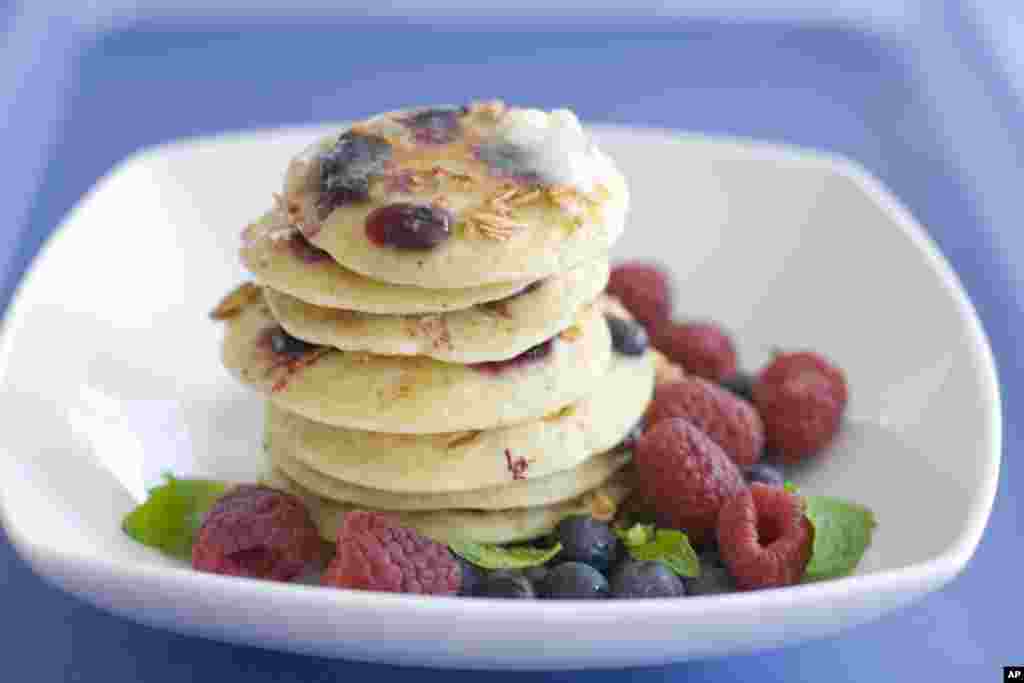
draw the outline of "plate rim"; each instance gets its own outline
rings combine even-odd
[[[733,151],[800,166],[814,167],[847,179],[879,207],[912,243],[953,301],[958,317],[965,322],[970,354],[979,362],[977,375],[985,401],[980,409],[987,415],[986,441],[989,446],[982,473],[983,481],[970,506],[966,525],[952,543],[931,559],[896,568],[773,590],[710,596],[692,596],[667,608],[665,600],[629,601],[551,601],[521,603],[483,598],[464,600],[459,598],[378,593],[238,579],[200,573],[184,567],[127,561],[65,550],[24,536],[11,521],[0,486],[0,521],[17,553],[39,573],[45,575],[43,564],[52,563],[154,583],[170,582],[195,588],[197,592],[229,590],[285,598],[292,596],[332,603],[339,609],[370,609],[384,620],[394,615],[457,616],[462,619],[485,618],[499,604],[502,615],[526,622],[540,618],[569,627],[600,617],[624,617],[679,620],[705,613],[712,603],[723,613],[748,613],[767,608],[800,608],[853,593],[900,592],[926,587],[925,592],[939,588],[960,574],[974,554],[988,524],[998,486],[1003,446],[1003,411],[996,362],[987,334],[962,282],[932,238],[891,191],[856,160],[835,153],[746,137],[714,135],[671,128],[588,122],[584,124],[599,134],[647,137],[670,143],[695,142],[731,147]],[[149,158],[188,147],[236,143],[262,137],[302,134],[343,126],[344,121],[310,125],[236,130],[210,135],[185,137],[141,148],[112,166],[76,201],[41,246],[18,283],[0,322],[0,382],[6,379],[17,330],[21,327],[23,299],[51,248],[67,230],[69,219],[116,174]],[[9,446],[0,436],[0,449],[7,458]]]

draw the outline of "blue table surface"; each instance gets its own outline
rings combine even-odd
[[[571,105],[585,119],[745,135],[832,150],[855,158],[881,177],[922,221],[956,269],[978,308],[997,355],[1004,391],[1006,455],[1012,454],[1024,437],[1012,419],[1024,382],[1015,351],[1020,332],[1022,240],[1012,215],[1020,185],[1022,115],[965,15],[952,3],[935,3],[942,8],[917,35],[878,35],[840,28],[710,22],[636,21],[578,31],[561,24],[441,28],[396,21],[357,20],[326,25],[279,24],[143,24],[90,39],[62,19],[44,21],[46,48],[24,69],[17,94],[0,92],[8,117],[0,138],[7,159],[3,200],[15,216],[0,232],[3,305],[31,256],[77,198],[112,165],[138,147],[187,135],[360,116],[410,103],[463,101],[469,93],[549,106]],[[1006,457],[991,523],[973,561],[950,586],[906,610],[833,638],[769,653],[629,672],[636,680],[721,681],[1001,681],[1001,665],[1024,662],[1015,579],[1024,499],[1010,490],[1016,464]],[[422,681],[475,680],[476,673],[409,670],[270,652],[166,633],[113,617],[48,586],[33,574],[0,536],[0,587],[5,680],[47,683],[66,680],[169,683],[187,680],[314,681],[417,678]],[[549,680],[608,681],[624,675],[617,671],[536,675]],[[488,680],[511,680],[519,674],[495,673]]]

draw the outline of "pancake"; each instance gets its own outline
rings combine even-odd
[[[512,298],[447,313],[412,316],[383,315],[319,307],[269,288],[265,288],[265,297],[273,315],[290,334],[306,341],[349,351],[363,351],[383,355],[421,355],[452,363],[471,363],[509,359],[552,337],[573,324],[581,308],[600,294],[607,282],[609,269],[607,261],[596,261],[550,277]]]
[[[295,459],[270,455],[271,464],[306,489],[325,499],[378,509],[395,510],[429,510],[462,509],[491,510],[549,505],[572,499],[591,489],[596,488],[629,462],[632,454],[626,450],[617,450],[594,455],[576,467],[542,477],[531,477],[513,481],[504,485],[460,492],[438,493],[396,493],[359,486],[328,477]]]
[[[441,543],[450,543],[457,540],[493,544],[522,542],[550,534],[562,519],[576,515],[591,515],[604,519],[611,519],[618,507],[631,491],[632,482],[628,472],[619,472],[602,485],[573,499],[552,505],[495,510],[383,511],[393,514],[400,524],[417,529],[421,533]],[[323,499],[305,489],[278,470],[274,470],[264,477],[264,484],[293,493],[303,499],[323,539],[334,543],[344,514],[355,509],[369,509]]]
[[[569,110],[545,112],[490,103],[460,109],[437,107],[386,113],[353,125],[348,132],[317,142],[292,160],[285,176],[283,204],[291,223],[301,228],[308,240],[344,267],[378,281],[440,289],[475,287],[490,283],[539,279],[603,256],[623,232],[628,202],[626,181],[610,159],[597,148]],[[400,248],[374,237],[367,220],[378,208],[407,203],[448,218],[448,237],[425,248]]]
[[[289,413],[268,402],[266,407],[264,444],[270,457],[278,461],[298,461],[330,478],[387,492],[440,494],[475,490],[514,483],[517,476],[535,479],[577,467],[594,454],[614,449],[643,415],[653,394],[654,376],[652,353],[639,357],[614,355],[609,372],[601,378],[591,393],[571,406],[541,419],[499,429],[426,435],[389,434],[329,427]]]
[[[523,289],[533,281],[529,279],[467,288],[434,289],[392,284],[370,279],[342,267],[326,253],[311,246],[296,228],[289,227],[284,211],[272,210],[246,228],[243,234],[242,261],[260,284],[291,295],[313,305],[379,314],[428,314],[463,309],[482,303],[506,298]]]
[[[590,393],[611,362],[610,334],[599,305],[584,306],[576,324],[531,352],[505,364],[458,365],[421,357],[380,356],[288,342],[288,351],[274,352],[273,339],[282,340],[280,328],[263,301],[248,301],[227,322],[221,357],[225,366],[238,380],[263,394],[275,405],[317,422],[362,430],[408,434],[436,433],[489,428],[528,421],[551,413]]]

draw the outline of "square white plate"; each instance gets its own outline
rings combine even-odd
[[[1000,453],[1000,405],[994,364],[979,321],[952,271],[913,219],[875,180],[849,162],[793,149],[646,130],[598,127],[595,135],[628,175],[633,193],[631,220],[614,256],[661,260],[675,273],[679,316],[713,317],[734,331],[745,367],[755,369],[775,347],[818,349],[846,369],[853,394],[844,435],[829,453],[793,476],[807,493],[844,496],[873,507],[881,525],[855,576],[812,585],[720,597],[580,603],[499,601],[378,594],[227,578],[194,572],[128,539],[119,522],[162,472],[253,480],[260,473],[261,400],[233,382],[219,364],[219,329],[206,315],[221,295],[244,277],[237,255],[240,229],[269,206],[289,155],[333,128],[251,133],[183,142],[142,151],[110,172],[75,208],[35,262],[8,314],[2,349],[0,492],[4,523],[14,545],[41,576],[99,606],[149,624],[235,642],[356,659],[440,666],[543,669],[654,664],[780,646],[830,634],[881,615],[944,585],[966,565],[982,534],[995,495]]]

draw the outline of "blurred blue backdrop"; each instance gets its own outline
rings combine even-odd
[[[571,106],[585,119],[742,135],[826,149],[853,157],[882,178],[922,221],[957,270],[980,311],[1001,367],[1007,416],[1021,406],[1024,374],[1014,352],[1020,337],[1024,239],[1016,225],[1022,151],[1019,78],[1024,65],[1010,46],[1011,4],[950,2],[725,3],[712,8],[685,2],[617,8],[582,14],[567,7],[530,5],[488,15],[477,9],[449,8],[443,18],[420,6],[371,11],[353,7],[246,13],[224,2],[216,12],[177,5],[99,3],[97,13],[59,11],[44,4],[0,8],[0,97],[7,119],[0,133],[6,171],[0,195],[9,218],[0,230],[0,294],[3,304],[41,242],[82,193],[115,163],[140,147],[189,135],[349,118],[410,104],[494,96],[544,107]],[[1002,666],[1023,659],[1014,614],[1003,609],[1012,590],[1023,503],[1009,489],[1015,463],[1005,461],[994,517],[973,563],[948,589],[897,615],[830,640],[769,654],[634,672],[637,680],[836,681],[913,680],[996,681]],[[0,538],[0,589],[7,607],[0,623],[10,680],[170,681],[242,678],[251,683],[380,676],[397,679],[408,671],[264,652],[158,632],[109,616],[43,585]],[[618,678],[613,672],[551,675],[552,680],[606,681]],[[1011,418],[1004,434],[1008,454],[1024,437]],[[421,680],[473,680],[470,675],[418,671]]]

